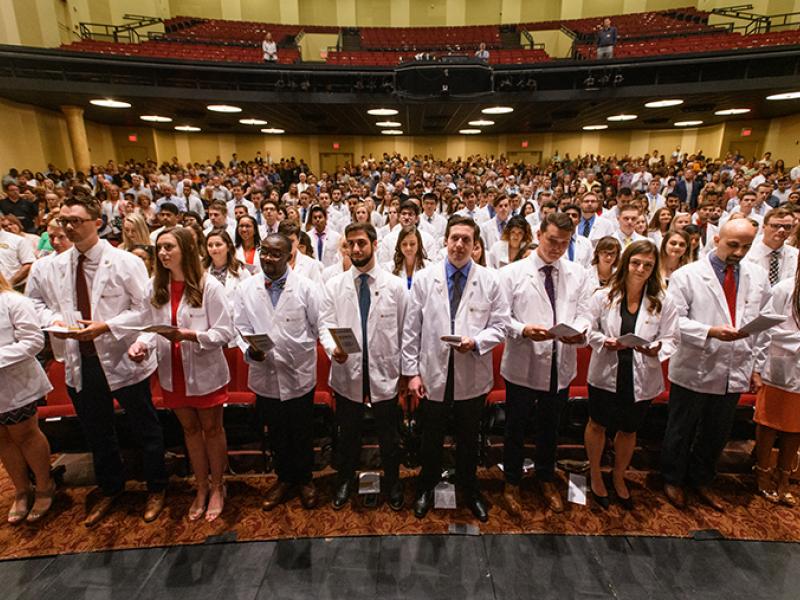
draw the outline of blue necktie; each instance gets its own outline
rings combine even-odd
[[[363,398],[368,398],[370,391],[370,382],[369,380],[367,335],[368,321],[368,317],[371,301],[369,283],[369,274],[363,273],[359,275],[360,284],[358,297],[362,332],[362,394]]]
[[[451,333],[454,334],[454,323],[458,308],[459,307],[463,292],[463,274],[460,270],[456,270],[452,276],[453,283],[450,298]]]
[[[319,261],[323,261],[323,241],[324,233],[318,233],[317,236],[317,257]]]
[[[587,220],[584,221],[584,225],[582,231],[582,236],[588,238],[590,234],[591,228],[591,221],[587,219]]]
[[[574,250],[575,242],[574,238],[571,238],[569,243],[568,252],[568,258],[570,262],[574,262]]]

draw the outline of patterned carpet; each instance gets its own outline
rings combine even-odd
[[[547,511],[531,480],[522,485],[527,511],[520,517],[510,516],[503,506],[501,473],[496,468],[482,472],[482,488],[490,505],[490,521],[480,525],[467,509],[433,510],[425,519],[417,520],[410,509],[395,513],[384,503],[375,508],[366,508],[356,501],[338,513],[330,507],[333,479],[330,471],[317,478],[322,500],[320,507],[312,511],[303,510],[297,497],[270,513],[260,511],[261,498],[274,480],[274,476],[237,476],[228,481],[229,498],[222,516],[215,524],[190,523],[185,517],[194,494],[188,481],[175,479],[170,485],[167,507],[156,522],[147,525],[141,519],[145,498],[143,488],[132,485],[106,520],[93,530],[87,530],[82,524],[87,504],[96,498],[89,487],[67,488],[59,493],[53,512],[39,526],[0,524],[0,559],[7,559],[80,552],[204,543],[215,536],[244,541],[292,538],[378,535],[446,534],[451,523],[475,523],[484,534],[549,533],[556,534],[603,535],[691,536],[697,531],[716,530],[725,538],[749,540],[800,541],[800,511],[772,505],[754,496],[751,476],[721,475],[716,488],[729,504],[728,512],[720,514],[700,504],[696,497],[690,496],[690,507],[681,512],[670,505],[660,491],[661,481],[657,475],[634,471],[629,474],[630,486],[636,505],[636,511],[627,512],[615,504],[606,512],[594,505],[582,506],[571,504],[561,516]],[[0,478],[0,505],[4,515],[13,497],[13,491],[7,477]],[[413,481],[409,472],[406,477],[406,499],[410,506],[413,494]]]

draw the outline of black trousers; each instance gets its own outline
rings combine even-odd
[[[131,422],[131,429],[143,451],[143,468],[149,492],[163,491],[168,483],[164,459],[164,444],[162,428],[155,408],[152,403],[149,377],[135,384],[111,391],[104,372],[97,356],[82,356],[81,372],[82,388],[80,392],[68,386],[68,392],[74,406],[87,442],[92,453],[95,475],[98,485],[105,495],[113,495],[123,491],[125,483],[123,465],[115,426],[114,397],[122,406]]]
[[[421,470],[418,481],[418,493],[428,492],[438,484],[441,478],[443,445],[448,418],[452,414],[454,422],[456,449],[456,482],[464,494],[470,497],[478,494],[477,471],[479,455],[479,438],[485,395],[466,400],[459,400],[452,403],[432,401],[424,398],[420,404],[422,430],[421,449]]]
[[[560,420],[568,395],[568,388],[553,392],[545,392],[514,384],[506,380],[506,418],[503,462],[505,478],[509,484],[519,485],[522,478],[524,455],[524,441],[526,425],[531,413],[535,409],[535,451],[534,460],[537,478],[541,481],[553,481],[555,477],[555,467]]]
[[[352,479],[359,466],[361,449],[364,414],[366,407],[363,403],[355,402],[335,393],[336,404],[337,444],[338,462],[337,460],[338,484],[340,485]],[[400,408],[396,398],[373,403],[372,408],[380,449],[381,465],[383,470],[386,490],[390,489],[399,480],[399,465],[400,459],[399,434]]]
[[[274,457],[275,468],[279,481],[290,484],[306,484],[312,480],[314,454],[313,439],[313,414],[314,388],[311,391],[297,398],[283,401],[279,399],[256,396],[256,406],[262,423],[267,425],[269,444]]]
[[[712,482],[716,474],[716,464],[729,438],[735,416],[740,394],[732,393],[720,395],[700,393],[671,383],[668,421],[662,447],[662,472],[666,482],[675,485],[689,484],[696,486],[705,486]]]

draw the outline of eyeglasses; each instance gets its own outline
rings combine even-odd
[[[794,224],[785,224],[773,223],[769,223],[768,226],[773,229],[776,230],[782,229],[786,231],[791,231],[794,226]]]
[[[76,217],[72,218],[57,218],[56,221],[61,227],[72,226],[73,228],[78,226],[86,222],[95,221],[95,219],[91,218],[81,218]]]

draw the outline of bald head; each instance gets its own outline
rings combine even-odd
[[[734,219],[727,222],[723,225],[715,239],[717,246],[715,251],[718,257],[724,262],[728,264],[738,264],[744,257],[751,247],[757,231],[747,219]]]

